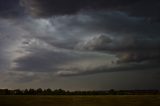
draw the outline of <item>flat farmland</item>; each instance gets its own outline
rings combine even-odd
[[[117,95],[113,96],[109,95],[107,96],[0,96],[0,106],[160,106],[160,95]]]

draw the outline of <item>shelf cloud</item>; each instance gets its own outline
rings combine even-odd
[[[160,16],[159,12],[160,8],[160,1],[158,0],[100,0],[83,0],[79,1],[71,0],[46,0],[0,0],[0,69],[1,79],[0,84],[5,87],[18,87],[22,88],[25,86],[21,83],[25,83],[30,87],[41,87],[45,86],[52,87],[61,87],[69,90],[67,84],[72,85],[79,83],[80,89],[84,87],[87,89],[101,89],[111,88],[118,83],[128,81],[128,84],[122,87],[120,88],[129,88],[134,83],[133,87],[139,84],[138,79],[143,78],[140,88],[160,88],[157,84],[160,80],[159,76],[160,62],[160,20],[159,22]],[[134,75],[135,79],[129,79],[130,73]],[[97,84],[92,88],[89,85],[94,82]],[[112,78],[116,81],[108,81],[107,78]],[[147,86],[146,82],[151,82]],[[77,89],[75,86],[71,89]],[[110,83],[107,86],[106,82]]]

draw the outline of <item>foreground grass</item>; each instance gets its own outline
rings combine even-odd
[[[128,95],[130,96],[125,95],[127,96],[0,96],[0,106],[160,106],[160,96],[156,95],[148,95],[150,96],[142,95],[138,96],[134,95],[135,96]]]

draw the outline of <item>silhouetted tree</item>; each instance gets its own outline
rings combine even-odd
[[[22,95],[23,93],[20,89],[16,89],[15,91],[14,89],[14,94],[17,95]]]
[[[57,89],[53,91],[53,90],[48,88],[48,89],[41,90],[43,89],[39,88],[35,90],[33,89],[31,89],[27,90],[29,89],[22,90],[18,89],[14,90],[2,89],[0,89],[0,95],[147,95],[145,94],[150,95],[148,94],[152,95],[155,94],[153,95],[157,95],[159,94],[160,96],[160,91],[158,90],[121,90],[117,91],[113,89],[112,89],[108,91],[71,91],[73,92],[63,90],[61,89]]]
[[[29,93],[28,89],[25,89],[24,91],[24,95],[29,95]]]
[[[116,95],[116,91],[113,89],[111,89],[111,91],[110,89],[108,93],[111,95]]]
[[[38,95],[42,95],[43,94],[43,90],[40,88],[39,87],[36,91],[37,96]]]
[[[48,88],[46,91],[47,93],[47,95],[52,95],[52,90]]]
[[[29,89],[28,94],[31,95],[36,95],[36,91],[33,89]]]
[[[65,91],[61,89],[57,89],[56,91],[55,89],[53,93],[56,95],[65,95]]]

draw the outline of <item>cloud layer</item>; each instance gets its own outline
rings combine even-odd
[[[93,76],[92,81],[88,81],[89,84],[97,80],[97,85],[101,75],[104,79],[105,77],[101,74],[108,75],[105,73],[116,72],[120,75],[129,75],[125,73],[140,73],[143,78],[143,72],[152,72],[153,77],[157,75],[159,69],[160,55],[160,34],[159,27],[160,29],[159,16],[160,2],[157,0],[151,1],[137,0],[131,1],[123,0],[86,0],[78,1],[70,0],[67,2],[63,0],[20,0],[8,0],[5,2],[2,0],[0,3],[0,50],[1,48],[0,57],[0,72],[2,75],[2,85],[7,86],[14,83],[28,83],[31,87],[35,83],[39,86],[43,86],[47,80],[49,86],[52,81],[59,87],[65,86],[64,82],[73,83],[75,78],[78,83]],[[103,80],[101,85],[98,85],[94,88],[105,85],[106,80]],[[9,83],[7,84],[3,84],[3,80]],[[158,84],[159,78],[155,77]],[[113,74],[114,79],[116,74]],[[146,80],[142,79],[145,83]],[[88,86],[87,82],[85,86]],[[149,88],[152,85],[148,85]],[[149,77],[149,73],[147,77]],[[136,78],[135,81],[137,83]]]
[[[15,52],[20,57],[16,57],[13,61],[14,70],[39,72],[52,71],[59,75],[64,73],[67,74],[67,73],[75,75],[76,74],[87,73],[88,70],[90,74],[91,73],[100,72],[98,67],[104,67],[103,70],[113,70],[122,65],[122,67],[132,64],[145,64],[148,66],[150,62],[152,68],[152,63],[157,63],[159,60],[159,32],[158,30],[159,24],[155,23],[151,24],[143,18],[133,17],[121,12],[105,12],[101,11],[97,12],[87,11],[89,12],[82,12],[76,15],[62,16],[57,17],[53,18],[41,19],[28,18],[24,19],[28,22],[15,22],[17,25],[18,32],[24,34],[20,36],[20,40],[16,42],[19,46]],[[126,68],[125,68],[125,70],[131,70]],[[106,60],[102,59],[106,57]],[[93,61],[95,58],[96,62]],[[99,65],[95,65],[99,63]],[[110,66],[108,69],[108,65]],[[21,27],[19,30],[18,28]],[[76,63],[78,64],[71,64]]]
[[[129,0],[131,1],[125,0],[83,0],[79,1],[69,0],[67,2],[64,0],[45,0],[47,1],[39,0],[22,0],[21,2],[28,12],[29,13],[34,16],[42,17],[46,17],[56,15],[63,15],[74,14],[80,11],[92,10],[97,11],[95,10],[114,11],[123,11],[129,13],[129,14],[134,16],[145,17],[149,19],[158,20],[159,20],[159,13],[158,11],[160,10],[159,6],[160,4],[159,0],[153,0],[155,1],[147,0]]]

